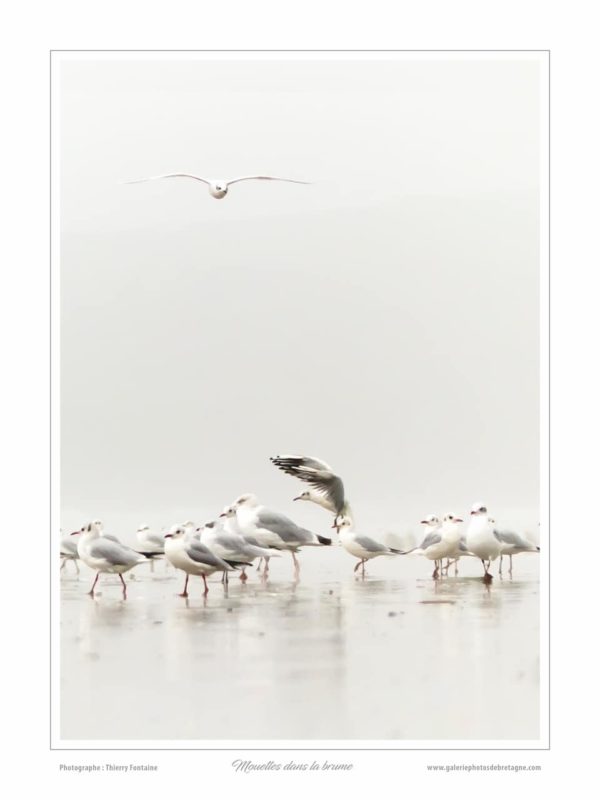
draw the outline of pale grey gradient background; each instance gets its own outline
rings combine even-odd
[[[62,526],[69,530],[98,515],[112,531],[128,536],[141,521],[159,527],[190,517],[201,522],[245,490],[320,530],[329,523],[322,510],[290,501],[299,485],[269,465],[268,455],[297,451],[325,458],[343,475],[360,529],[413,529],[423,514],[451,509],[464,513],[474,501],[485,501],[498,521],[538,529],[538,203],[538,65],[524,60],[306,61],[159,61],[147,60],[61,63],[61,212]],[[314,186],[249,182],[234,186],[225,201],[214,201],[200,183],[178,180],[123,186],[119,181],[172,171],[190,171],[215,178],[263,172],[315,181]]]

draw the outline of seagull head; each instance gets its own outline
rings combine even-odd
[[[81,531],[73,533],[72,535],[76,535],[77,533],[88,534],[95,534],[95,536],[100,536],[100,529],[96,522],[90,522],[82,527]]]
[[[248,493],[240,496],[234,501],[233,508],[236,509],[242,507],[254,507],[258,505],[257,497],[254,494]]]
[[[137,532],[141,532],[149,530],[149,526],[145,524],[142,525],[137,528]]]
[[[230,518],[234,516],[235,516],[235,508],[232,506],[226,506],[223,510],[219,516],[222,518]]]
[[[421,524],[433,527],[437,527],[440,523],[439,518],[435,515],[432,514],[425,517],[421,520]]]
[[[306,501],[310,501],[312,497],[312,494],[308,489],[297,496],[293,498],[293,501],[301,500]]]
[[[351,528],[353,524],[352,518],[342,515],[338,515],[335,519],[332,528],[336,529],[338,533],[342,530]]]
[[[165,534],[165,539],[170,538],[168,539],[178,540],[182,538],[187,532],[186,528],[180,525],[176,525],[171,528],[167,534]]]
[[[472,507],[470,513],[473,516],[478,516],[482,515],[487,514],[487,508],[484,504],[480,503],[475,503]]]
[[[443,517],[443,522],[446,523],[452,523],[457,524],[463,522],[462,518],[460,518],[456,515],[452,513],[446,513]]]
[[[104,528],[103,523],[101,520],[97,519],[95,520],[94,520],[92,524],[101,532],[103,529]]]

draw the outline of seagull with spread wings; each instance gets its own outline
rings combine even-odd
[[[313,490],[305,491],[293,499],[313,502],[332,512],[335,516],[336,522],[343,517],[352,521],[353,515],[345,496],[344,485],[341,478],[333,472],[332,468],[322,460],[312,457],[289,455],[279,455],[270,459],[273,464],[286,473],[310,485]]]
[[[289,182],[308,185],[310,182],[272,176],[256,175],[242,176],[227,180],[219,179],[207,179],[193,174],[180,172],[160,175],[128,181],[123,181],[124,184],[131,184],[144,182],[166,178],[175,178],[179,177],[190,178],[208,185],[208,190],[212,197],[216,199],[223,199],[227,194],[231,185],[248,180],[263,180]]]

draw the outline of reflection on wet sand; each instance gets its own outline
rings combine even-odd
[[[67,739],[531,739],[538,737],[539,692],[538,637],[538,558],[515,558],[515,576],[484,585],[475,564],[466,566],[462,575],[435,581],[423,574],[428,565],[417,559],[404,559],[402,563],[378,562],[363,579],[353,576],[344,552],[333,548],[327,555],[307,552],[299,581],[286,580],[286,569],[275,567],[265,583],[251,572],[247,585],[232,579],[226,593],[216,577],[209,582],[210,593],[203,597],[201,582],[190,581],[189,598],[177,598],[181,575],[153,575],[139,567],[124,602],[114,579],[104,578],[94,599],[85,594],[90,572],[84,568],[80,579],[68,576],[61,581],[61,735]]]

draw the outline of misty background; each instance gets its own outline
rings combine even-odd
[[[484,501],[498,522],[537,531],[539,491],[539,65],[520,59],[310,60],[155,60],[148,54],[132,60],[73,60],[60,63],[61,367],[61,526],[69,531],[98,516],[109,531],[129,537],[141,522],[159,528],[188,518],[204,522],[245,491],[321,533],[332,521],[320,508],[290,501],[304,486],[273,468],[267,457],[283,452],[322,457],[343,477],[359,530],[417,530],[422,515],[452,510],[465,515],[473,502]],[[185,178],[122,186],[118,182],[178,170],[221,179],[246,174],[271,174],[315,182],[309,186],[270,182],[234,184],[224,201],[211,199],[206,186]]]

